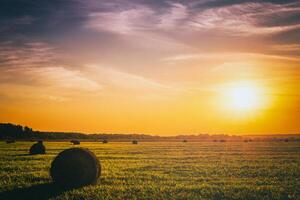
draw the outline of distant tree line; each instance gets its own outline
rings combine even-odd
[[[26,126],[17,125],[9,123],[0,123],[0,139],[5,140],[9,139],[32,140],[67,140],[71,139],[92,140],[113,140],[117,141],[118,140],[122,141],[126,140],[130,141],[134,139],[145,140],[156,140],[160,138],[159,136],[153,136],[141,134],[88,134],[72,132],[56,132],[34,131],[33,129]]]
[[[102,133],[94,134],[88,134],[73,132],[49,132],[35,131],[31,128],[26,126],[17,125],[9,123],[0,123],[0,139],[3,140],[13,139],[16,140],[69,140],[73,139],[95,141],[103,140],[116,141],[130,141],[134,140],[145,141],[204,141],[220,142],[241,141],[249,142],[260,141],[282,141],[286,142],[291,141],[300,141],[300,134],[294,135],[279,135],[257,136],[232,136],[223,134],[211,135],[207,134],[191,135],[165,136],[156,136],[141,134],[106,134]]]
[[[8,123],[4,124],[5,123],[1,123],[0,126],[0,138],[3,139],[9,138],[18,139],[27,139],[32,137],[36,137],[37,136],[35,132],[30,128],[26,126],[16,125]]]

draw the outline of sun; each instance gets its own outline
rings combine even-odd
[[[258,102],[257,97],[257,93],[255,89],[255,88],[247,86],[237,86],[233,88],[232,88],[229,94],[232,102],[231,102],[234,107],[238,109],[248,109],[256,107],[256,106]]]
[[[259,97],[260,99],[259,88],[253,84],[247,83],[238,83],[230,86],[226,91],[227,100],[231,108],[237,110],[251,110],[255,109],[259,107],[260,102]]]

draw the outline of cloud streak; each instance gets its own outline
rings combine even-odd
[[[297,29],[300,28],[299,23],[289,24],[284,24],[270,25],[271,21],[275,19],[279,19],[283,17],[295,15],[300,12],[300,7],[296,4],[284,4],[284,5],[269,3],[244,3],[231,5],[220,7],[216,7],[204,9],[196,9],[184,4],[176,3],[169,3],[167,7],[160,11],[146,5],[139,5],[121,10],[112,10],[108,12],[101,12],[91,13],[86,24],[86,27],[101,31],[109,31],[114,33],[127,35],[150,31],[172,31],[182,29],[189,31],[193,30],[198,31],[210,30],[223,31],[222,33],[241,35],[262,34],[270,34]]]
[[[9,42],[4,42],[0,44],[0,60],[1,66],[20,67],[24,66],[26,67],[41,66],[39,67],[44,66],[54,62],[58,60],[61,55],[62,54],[60,54],[56,52],[56,48],[46,43],[40,42],[26,42],[25,44],[21,45],[17,45],[12,42],[8,41]]]
[[[287,15],[291,13],[300,11],[300,7],[295,7],[284,5],[279,5],[268,3],[245,3],[241,4],[227,6],[207,9],[194,16],[189,23],[189,26],[193,27],[197,30],[211,30],[222,31],[222,33],[242,35],[263,34],[273,34],[285,31],[288,31],[300,28],[299,24],[288,25],[280,24],[271,26],[266,23],[268,20],[272,20],[274,17],[279,18]],[[262,20],[267,24],[260,24]]]
[[[89,28],[100,31],[106,31],[118,34],[126,35],[137,34],[138,32],[145,31],[149,30],[149,27],[145,23],[146,19],[147,20],[151,21],[154,11],[148,7],[142,6],[138,6],[135,8],[130,8],[125,10],[119,11],[102,12],[94,13],[89,14],[89,19],[86,24],[86,27]]]
[[[209,60],[216,59],[214,60],[223,59],[240,60],[244,59],[245,60],[249,59],[253,60],[261,58],[262,59],[278,60],[295,61],[300,61],[300,57],[294,56],[284,56],[268,54],[258,53],[249,53],[247,52],[243,53],[233,52],[229,52],[227,53],[208,53],[188,54],[180,54],[168,57],[163,58],[161,61],[166,62],[187,61],[192,60]],[[287,48],[292,48],[288,46]]]

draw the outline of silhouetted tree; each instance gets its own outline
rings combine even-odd
[[[162,136],[156,136],[140,134],[105,134],[101,133],[95,134],[87,134],[72,132],[45,132],[35,131],[31,128],[26,126],[16,125],[9,123],[0,123],[0,139],[5,140],[11,139],[14,140],[28,140],[32,141],[43,140],[69,140],[69,141],[74,139],[79,140],[86,140],[101,141],[105,143],[109,141],[131,141],[136,140],[141,141],[145,140],[150,141],[198,141],[228,142],[235,141],[241,141],[248,140],[248,142],[254,141],[276,141],[300,141],[300,135],[286,136],[275,135],[259,137],[254,138],[250,139],[239,136],[231,136],[222,134],[216,135],[201,134],[197,135],[182,135],[166,137]]]

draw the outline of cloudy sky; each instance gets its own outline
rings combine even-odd
[[[300,89],[300,2],[296,0],[274,0],[270,1],[248,0],[187,0],[183,1],[143,0],[53,0],[49,1],[19,0],[1,0],[0,12],[0,121],[27,125],[40,130],[121,133],[146,133],[167,135],[209,133],[251,134],[256,133],[299,133]],[[226,99],[226,90],[245,85],[254,90],[257,105],[249,109],[237,109],[229,105],[234,99]]]

